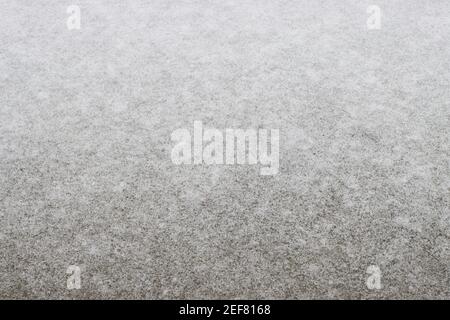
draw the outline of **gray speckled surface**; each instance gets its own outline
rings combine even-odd
[[[69,1],[4,0],[0,6],[0,298],[309,298],[402,298],[450,298],[449,126],[450,94],[450,2],[446,0],[350,1],[215,0],[211,1],[122,1],[90,0]],[[280,128],[280,174],[262,177],[255,166],[174,166],[170,159],[170,133],[181,127],[191,128],[195,119],[213,128]],[[382,11],[382,30],[366,30],[367,5],[378,4]],[[68,31],[66,7],[72,3],[81,6],[82,29]],[[382,290],[369,290],[366,286],[368,265],[378,265],[382,273]],[[82,289],[66,289],[67,266],[81,266]]]

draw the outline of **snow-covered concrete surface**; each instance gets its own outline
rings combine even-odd
[[[152,298],[255,298],[296,299],[450,298],[450,195],[449,142],[450,98],[450,2],[446,0],[292,0],[72,0],[5,0],[0,2],[0,299],[16,298]],[[280,132],[280,173],[262,177],[257,167],[245,165],[177,166],[171,162],[171,133],[178,128],[191,128],[196,120],[215,128],[278,128]],[[381,29],[368,31],[366,9],[372,4],[381,8]],[[71,4],[80,6],[81,29],[68,31],[66,10]],[[81,289],[68,290],[66,270],[71,264],[81,268]],[[369,265],[379,268],[381,289],[367,287]]]

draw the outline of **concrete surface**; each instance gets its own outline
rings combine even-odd
[[[0,3],[0,298],[162,299],[181,298],[369,299],[450,298],[449,126],[450,114],[450,1],[444,0],[296,1],[268,0],[117,0],[65,1],[11,0]],[[214,128],[280,128],[280,174],[262,177],[255,166],[175,166],[170,159],[170,133],[181,127],[191,128],[196,119]],[[382,10],[381,30],[367,30],[367,6],[377,4]],[[68,30],[66,8],[73,3],[81,7],[81,30]],[[66,270],[70,264],[81,267],[81,290],[68,290]],[[370,290],[366,285],[368,266],[380,267],[382,290]]]

